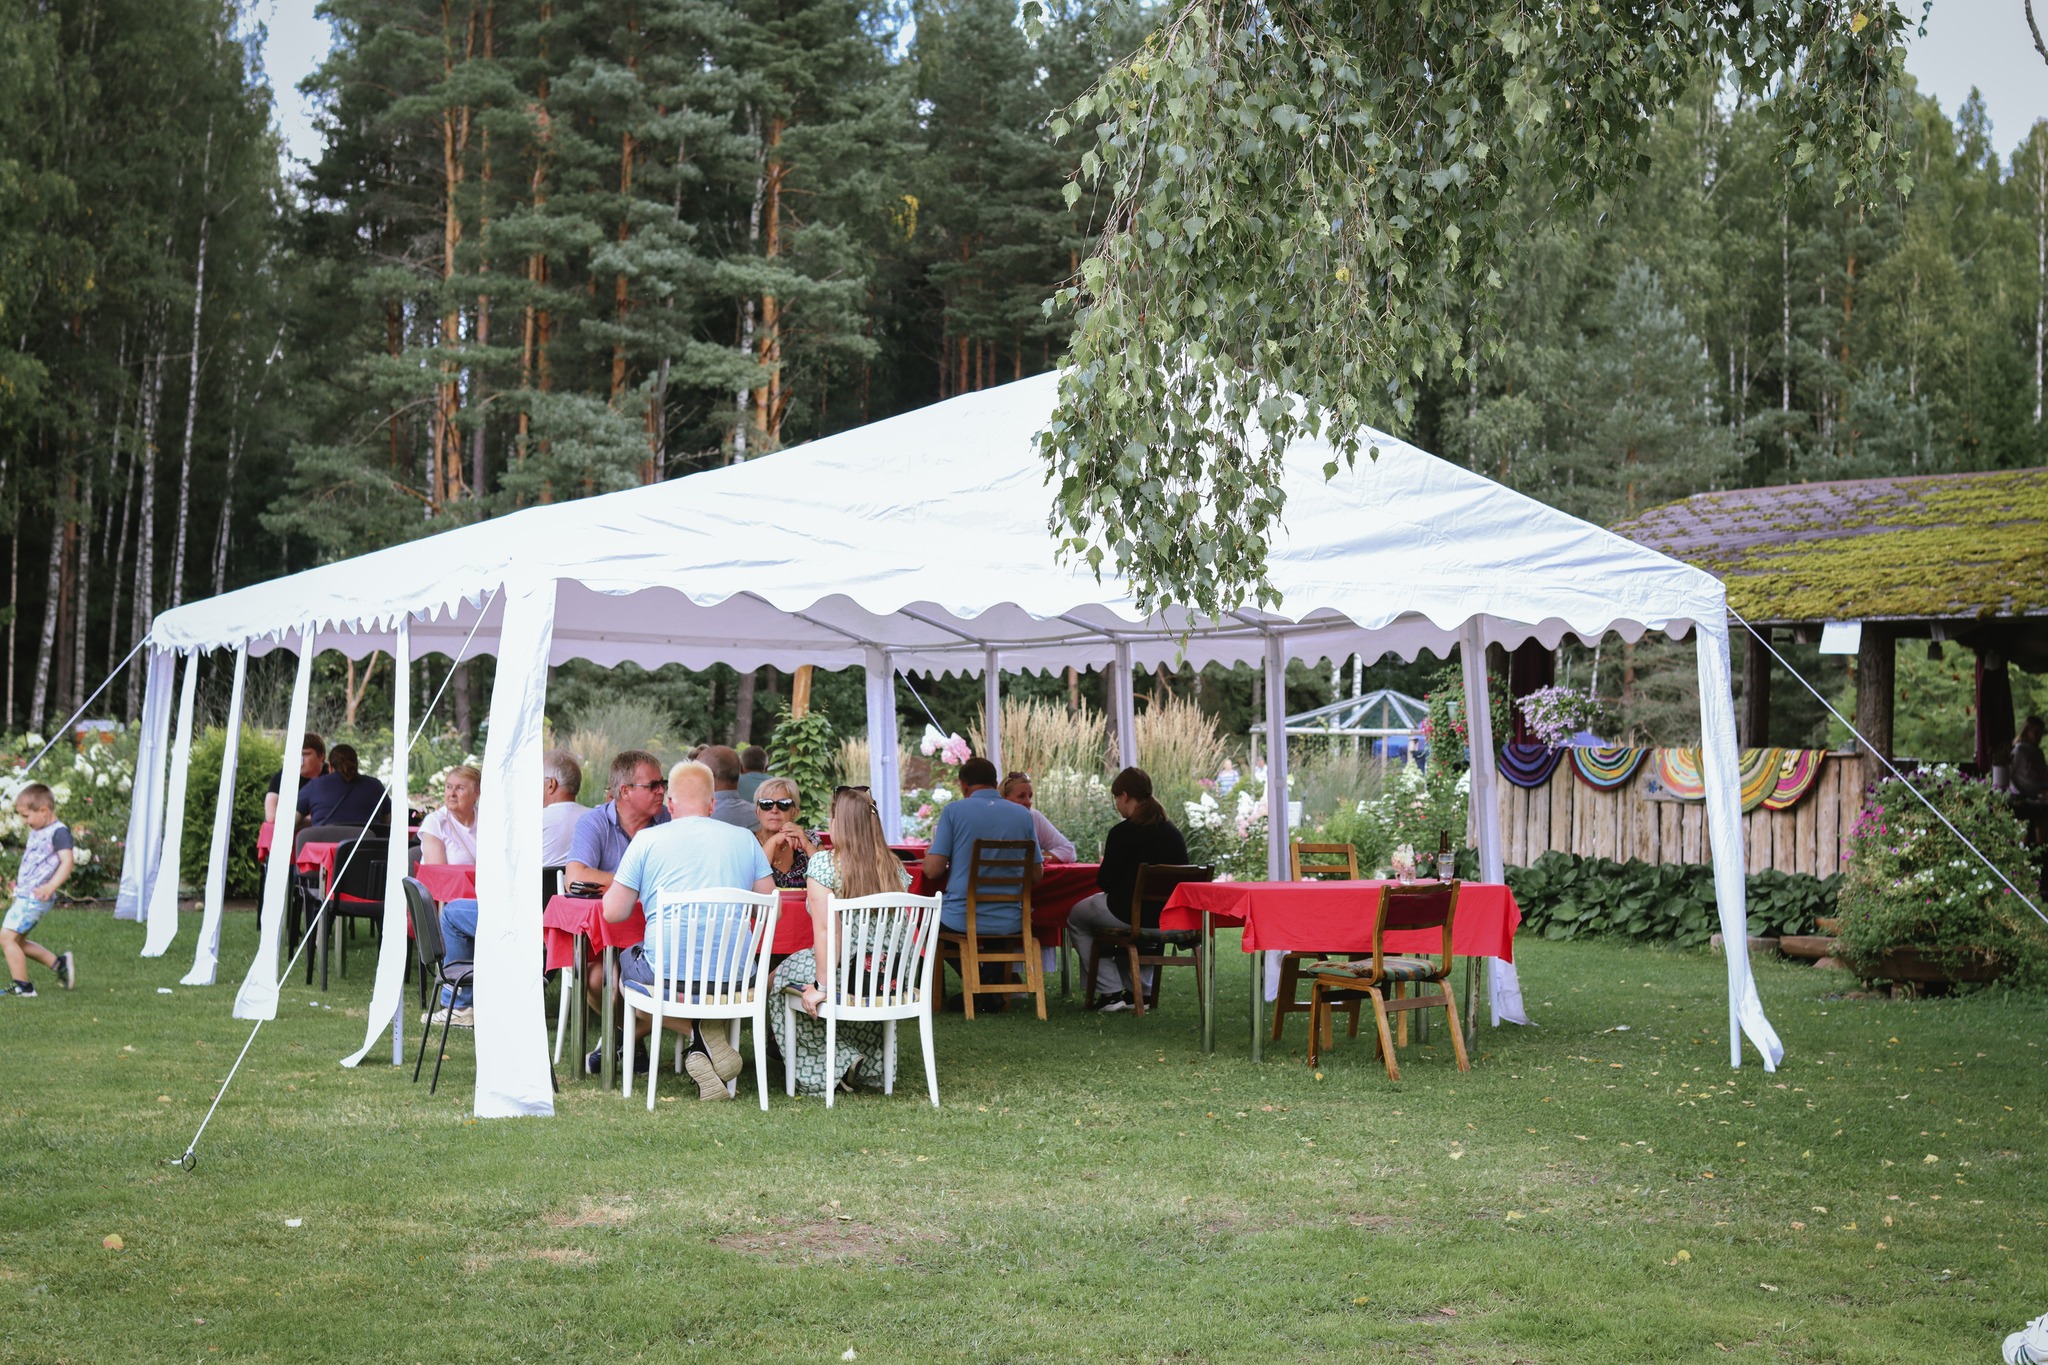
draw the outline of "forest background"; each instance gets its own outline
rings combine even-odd
[[[1061,199],[1082,151],[1046,120],[1144,39],[1146,14],[1086,0],[1049,5],[1042,34],[1027,39],[1010,0],[329,0],[337,46],[310,83],[325,98],[324,151],[301,181],[281,174],[258,30],[223,0],[13,0],[0,10],[0,529],[7,548],[5,727],[38,730],[70,713],[128,653],[165,606],[532,504],[680,477],[1052,367],[1068,327],[1042,303],[1074,271],[1096,225]],[[1707,82],[1659,122],[1640,178],[1620,196],[1574,211],[1529,197],[1500,346],[1473,333],[1469,373],[1431,375],[1405,439],[1603,524],[1710,487],[2045,465],[2042,346],[2048,326],[2048,125],[1995,131],[1975,99],[1950,114],[1916,96],[1909,126],[1912,195],[1838,204],[1788,191],[1770,102],[1735,102]],[[775,672],[598,670],[558,669],[551,711],[639,696],[702,738],[763,739],[789,682]],[[1598,682],[1638,741],[1681,742],[1695,727],[1687,651],[1650,645],[1608,652]],[[1968,661],[1900,652],[1899,749],[1931,758],[1968,753]],[[1420,690],[1434,662],[1385,660],[1341,680],[1327,661],[1294,664],[1289,702],[1304,708],[1358,684]],[[1254,678],[1158,674],[1147,691],[1195,696],[1229,735],[1254,719]],[[322,661],[332,721],[389,713],[389,666]],[[949,729],[971,729],[979,682],[934,679],[920,691]],[[458,669],[445,718],[471,739],[490,665]],[[862,685],[858,672],[818,676],[816,704],[857,729]],[[1016,693],[1101,704],[1100,678],[1016,678]],[[1819,706],[1780,705],[1771,743],[1826,739]],[[252,717],[280,725],[282,692],[257,661]],[[141,701],[132,669],[93,710],[132,719]],[[1838,691],[1847,665],[1794,646],[1791,662]],[[416,665],[421,700],[448,679],[439,659]],[[1586,685],[1598,660],[1570,648],[1566,678]]]

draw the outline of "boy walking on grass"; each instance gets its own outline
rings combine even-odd
[[[15,808],[30,831],[15,882],[11,883],[12,901],[0,929],[0,950],[4,953],[12,984],[1,994],[34,998],[38,993],[27,977],[26,962],[31,958],[54,971],[62,988],[70,990],[76,985],[73,953],[57,955],[26,937],[51,906],[56,893],[70,876],[74,865],[74,841],[68,828],[57,818],[54,794],[49,786],[34,782],[20,790]]]

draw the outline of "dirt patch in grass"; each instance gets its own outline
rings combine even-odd
[[[1394,1215],[1353,1212],[1347,1216],[1346,1221],[1350,1226],[1371,1232],[1392,1232],[1412,1227],[1414,1219]]]
[[[714,1237],[713,1244],[727,1250],[785,1264],[843,1263],[860,1261],[908,1264],[908,1249],[916,1244],[945,1241],[944,1233],[912,1233],[833,1216],[806,1220],[783,1218],[767,1220],[759,1226]]]
[[[632,1221],[637,1212],[631,1195],[581,1197],[575,1210],[559,1210],[544,1216],[542,1221],[548,1227],[558,1229],[619,1226]]]
[[[590,1252],[575,1248],[533,1248],[519,1251],[492,1253],[472,1253],[464,1258],[463,1269],[472,1274],[490,1270],[501,1264],[518,1261],[534,1261],[557,1266],[580,1266],[594,1264],[598,1258]]]

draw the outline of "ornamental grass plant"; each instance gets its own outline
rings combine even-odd
[[[2023,827],[2004,796],[1952,766],[1941,765],[1912,774],[1913,787],[1946,818],[1946,824],[1897,777],[1875,783],[1850,835],[1848,861],[1838,899],[1841,944],[1852,962],[1871,968],[1896,951],[1916,950],[1961,973],[1991,965],[2009,983],[2035,989],[2048,985],[2048,928],[2006,881],[2030,892],[2039,886],[2039,873],[2023,844]]]

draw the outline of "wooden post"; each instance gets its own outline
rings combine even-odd
[[[1748,748],[1767,747],[1770,728],[1772,661],[1768,645],[1771,628],[1763,627],[1745,641],[1742,681],[1741,744]]]
[[[1865,621],[1862,626],[1856,673],[1857,691],[1856,726],[1867,742],[1867,750],[1888,759],[1892,757],[1895,678],[1895,641],[1892,629],[1887,625]]]
[[[802,665],[795,672],[792,684],[791,699],[791,711],[793,717],[801,718],[807,714],[809,710],[813,665]]]

